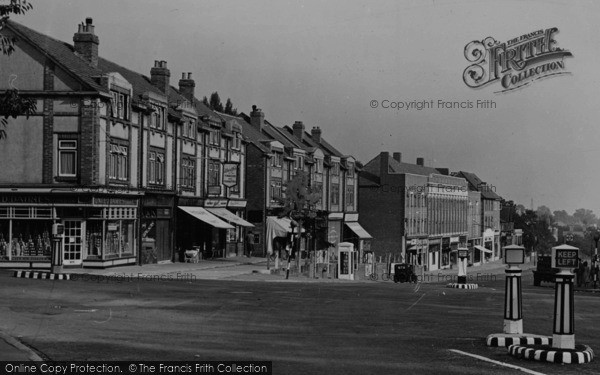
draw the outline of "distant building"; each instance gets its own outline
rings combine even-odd
[[[359,185],[359,204],[362,221],[366,230],[374,236],[372,249],[381,256],[386,253],[399,254],[407,262],[426,266],[429,271],[450,267],[455,258],[456,251],[459,246],[466,247],[468,231],[467,219],[468,213],[468,195],[467,182],[462,178],[449,176],[447,171],[424,166],[424,158],[418,158],[416,164],[402,162],[401,153],[394,153],[391,159],[388,152],[382,152],[366,164],[360,174]]]

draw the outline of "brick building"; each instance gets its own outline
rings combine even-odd
[[[224,255],[238,250],[243,240],[239,227],[250,224],[243,220],[245,201],[244,189],[245,149],[240,125],[209,110],[193,96],[194,84],[190,72],[183,75],[178,88],[172,87],[166,61],[155,61],[147,77],[98,56],[99,41],[92,19],[88,18],[75,33],[72,46],[10,21],[2,33],[18,37],[13,54],[0,56],[0,91],[10,82],[19,88],[19,94],[37,99],[37,113],[29,118],[11,119],[6,130],[8,138],[0,149],[0,157],[9,166],[0,177],[0,267],[45,267],[49,265],[51,228],[53,223],[64,223],[65,232],[61,245],[65,265],[89,267],[109,267],[115,265],[175,260],[180,256],[176,249],[197,246],[217,250]],[[189,237],[189,219],[202,228]],[[216,208],[228,210],[209,213]]]
[[[365,165],[360,174],[359,185],[360,213],[365,229],[374,236],[372,248],[379,255],[389,253],[401,255],[404,261],[415,264],[425,265],[430,270],[450,267],[454,254],[460,243],[466,246],[467,236],[467,218],[468,196],[467,185],[464,179],[448,175],[448,171],[425,166],[423,158],[418,158],[416,164],[402,162],[401,153],[394,153],[391,159],[388,152],[382,152]]]

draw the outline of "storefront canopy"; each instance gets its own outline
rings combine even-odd
[[[180,209],[200,220],[216,228],[225,229],[234,229],[233,226],[221,220],[209,212],[205,209],[201,207],[183,206],[179,206]]]
[[[215,215],[231,223],[244,227],[254,227],[254,225],[241,218],[225,208],[207,208],[206,210]]]
[[[267,216],[266,221],[266,237],[267,253],[272,255],[273,251],[273,241],[275,237],[285,237],[292,232],[292,220],[286,217],[280,218],[273,216]],[[297,233],[297,226],[294,226],[294,229]],[[301,232],[305,232],[304,227]]]
[[[345,224],[361,239],[370,239],[373,237],[357,222],[346,222]]]
[[[493,252],[493,251],[486,248],[482,246],[478,245],[474,246],[474,248],[479,250],[485,253],[487,253],[492,254]]]

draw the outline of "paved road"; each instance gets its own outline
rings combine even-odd
[[[457,349],[548,374],[599,374],[599,361],[586,365],[565,366],[524,361],[508,356],[504,350],[484,347],[486,334],[502,332],[503,280],[492,281],[475,291],[448,289],[441,284],[348,283],[256,282],[223,280],[169,281],[112,280],[101,283],[83,280],[61,281],[18,279],[0,271],[0,330],[17,337],[52,360],[273,360],[275,374],[483,374],[514,374],[518,371],[453,353],[448,349]],[[553,295],[552,288],[533,288],[526,279],[523,294],[526,333],[551,334]],[[600,328],[597,324],[600,294],[580,293],[576,297],[577,343],[586,343],[600,353]]]

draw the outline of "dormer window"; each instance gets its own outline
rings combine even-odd
[[[220,132],[216,130],[211,130],[209,134],[209,144],[215,146],[219,146],[220,144]]]
[[[275,167],[281,167],[283,162],[283,154],[279,153],[274,153],[271,160],[271,165]]]
[[[336,176],[339,175],[340,171],[340,167],[339,163],[335,162],[331,164],[331,174]]]
[[[297,155],[296,158],[294,168],[300,170],[304,168],[304,156],[300,155]]]
[[[153,110],[150,121],[150,127],[158,130],[162,130],[165,129],[165,109],[162,107],[157,106],[153,105],[152,108]]]
[[[316,168],[316,173],[323,173],[323,160],[319,159],[316,159],[315,170]]]
[[[352,163],[347,163],[347,176],[350,177],[354,177],[354,164]]]
[[[130,99],[128,94],[122,92],[112,91],[111,110],[111,114],[113,117],[125,120],[130,120],[130,114],[129,110],[130,104]]]
[[[239,133],[234,133],[234,136],[232,140],[232,149],[236,149],[237,150],[241,149],[241,134]]]

